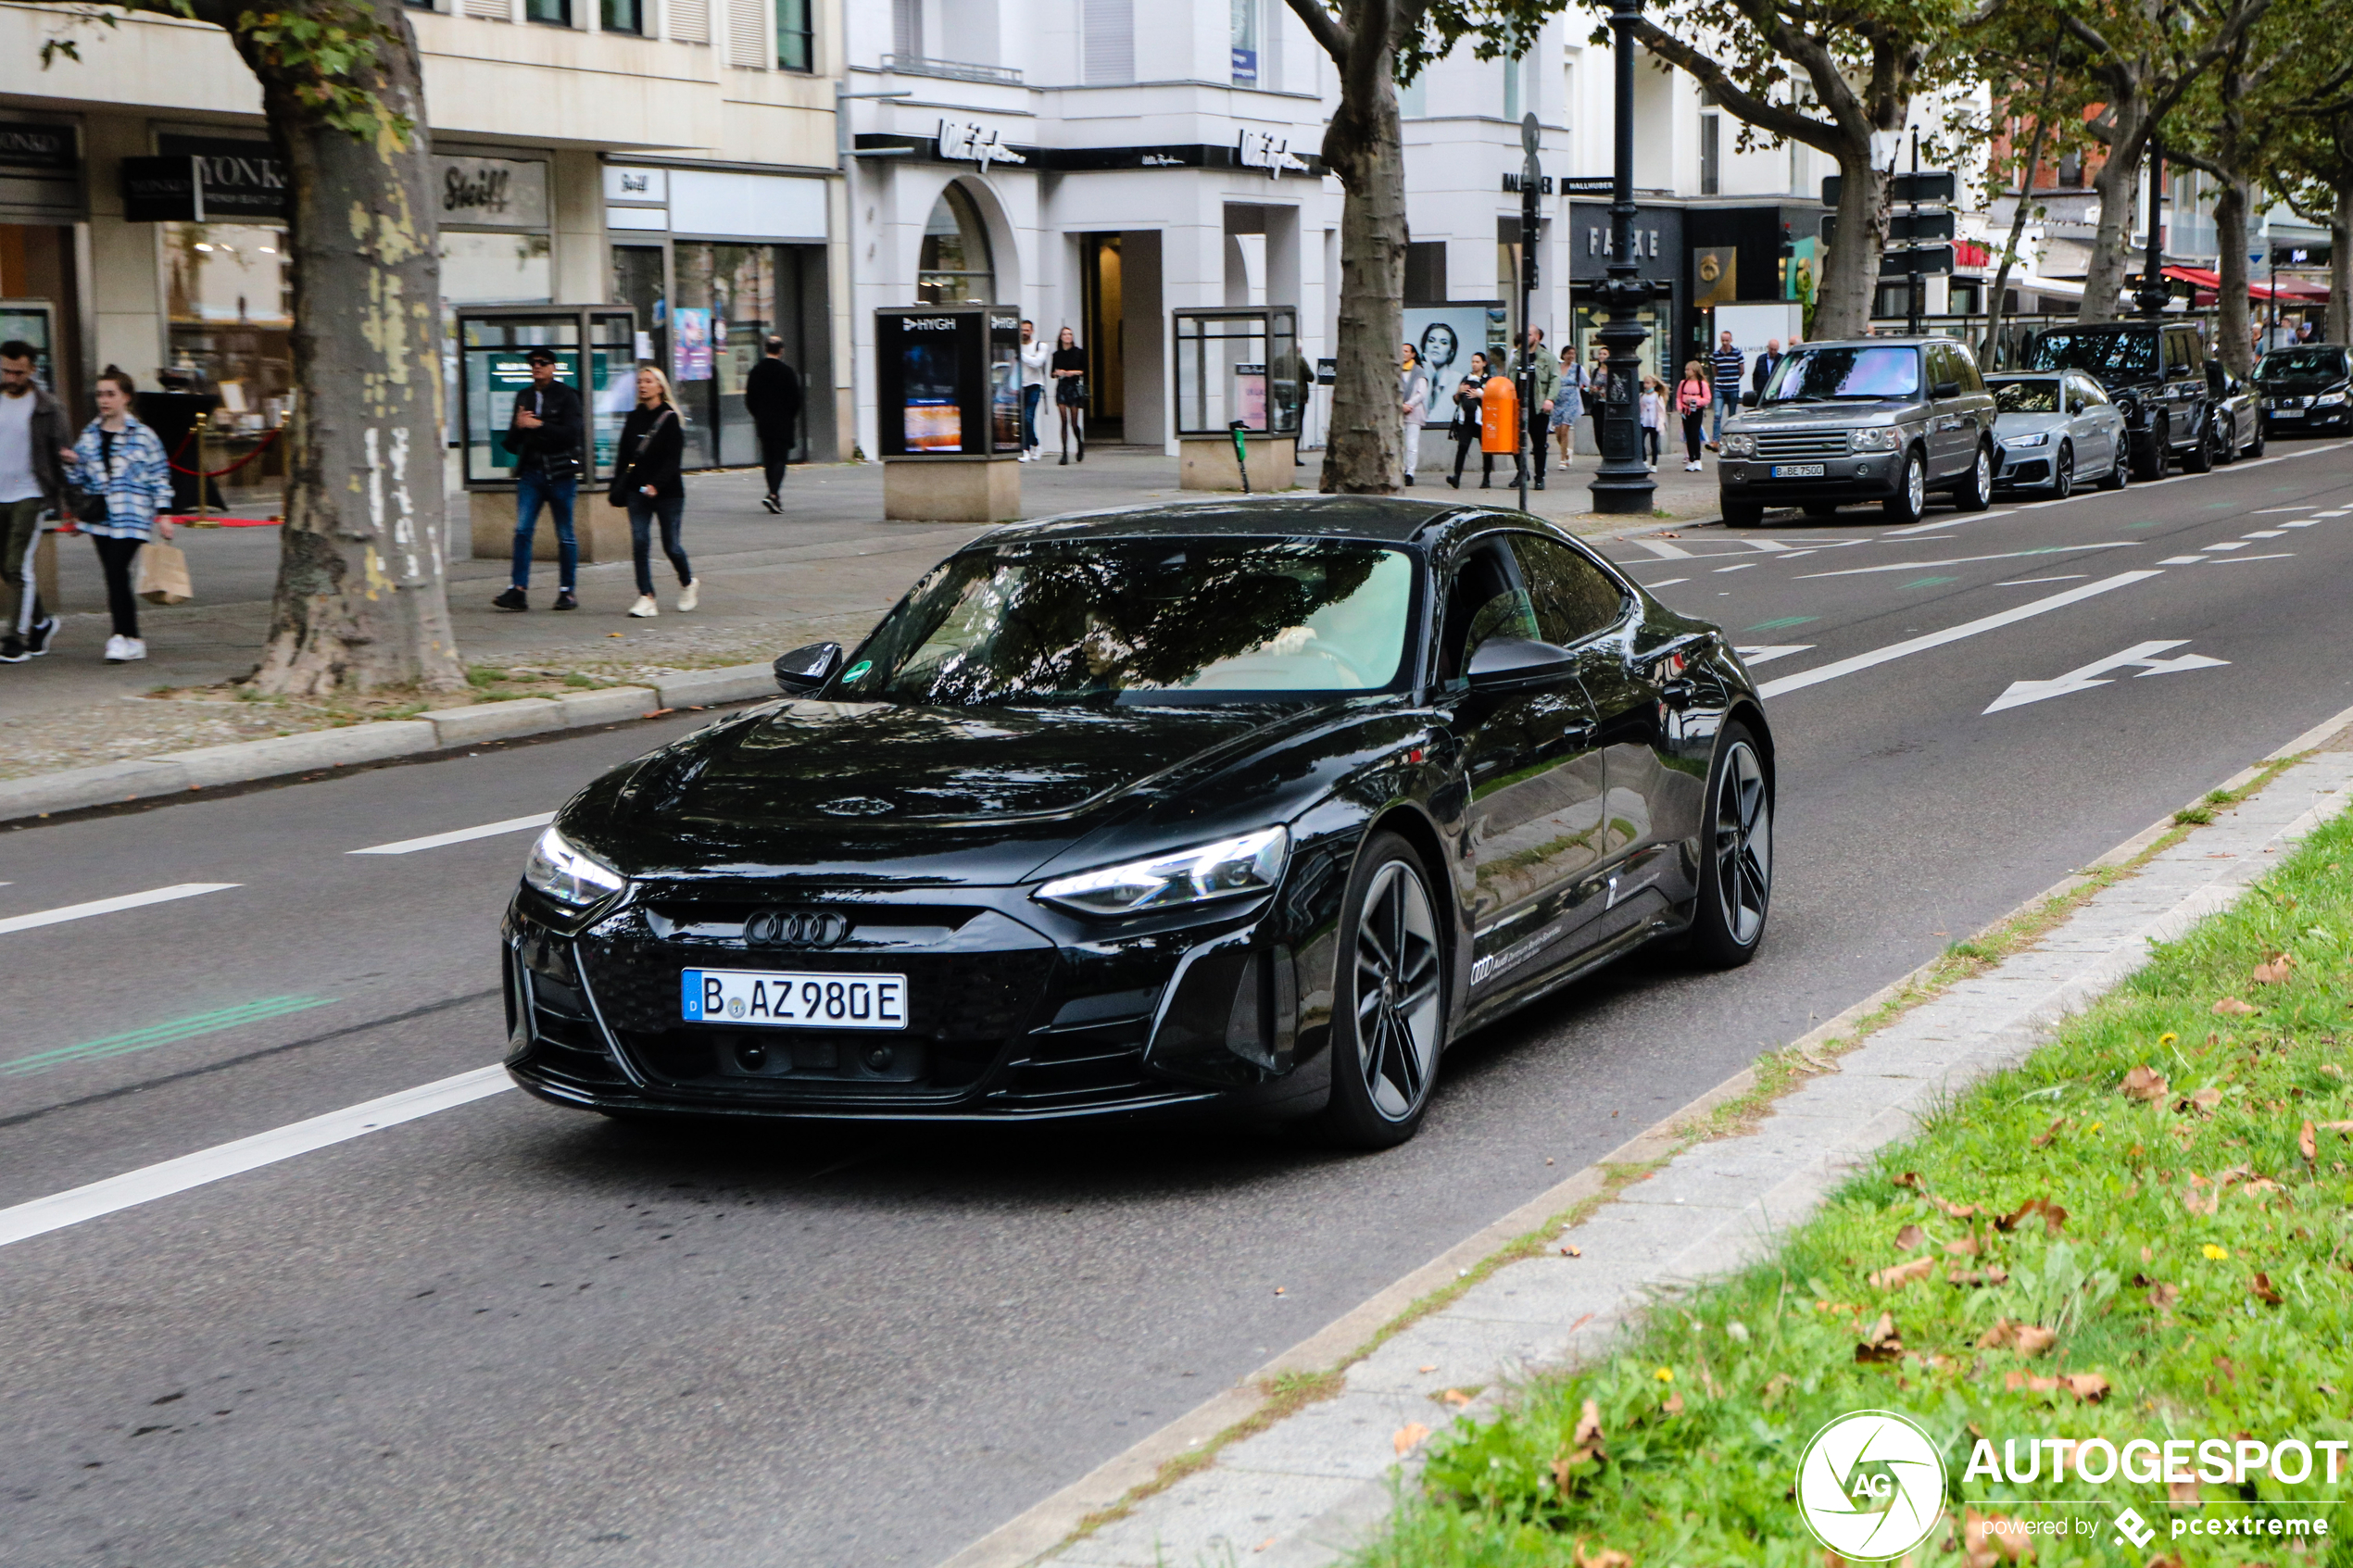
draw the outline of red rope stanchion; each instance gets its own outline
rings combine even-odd
[[[172,470],[182,474],[203,479],[215,479],[233,473],[258,457],[273,444],[281,432],[275,429],[265,432],[261,440],[250,453],[223,468],[216,470],[201,470],[182,466],[178,458],[184,454],[189,443],[195,439],[197,433],[193,427],[168,460]]]

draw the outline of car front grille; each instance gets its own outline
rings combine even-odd
[[[2274,409],[2288,409],[2300,408],[2306,406],[2307,400],[2304,396],[2276,396],[2270,400]]]
[[[1760,433],[1755,435],[1755,456],[1762,460],[1818,459],[1845,456],[1848,450],[1849,435],[1845,429],[1824,431],[1794,431]]]

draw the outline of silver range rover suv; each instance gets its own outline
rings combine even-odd
[[[1843,504],[1877,501],[1893,522],[1918,521],[1932,491],[1948,492],[1964,512],[1988,508],[1994,484],[1995,404],[1967,345],[1940,337],[1875,337],[1800,345],[1783,358],[1761,394],[1743,394],[1743,409],[1725,423],[1718,470],[1723,521],[1730,527],[1755,526],[1768,508],[1802,507],[1809,516],[1828,516]]]

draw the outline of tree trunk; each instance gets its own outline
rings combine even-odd
[[[348,78],[413,126],[405,138],[384,127],[367,139],[332,122],[310,72],[280,64],[242,32],[233,34],[262,84],[265,112],[290,174],[294,384],[285,516],[269,642],[255,682],[265,691],[303,696],[412,684],[455,690],[464,684],[447,605],[438,263],[421,74],[413,35],[396,0],[382,0],[377,18],[391,35]]]
[[[2326,341],[2339,345],[2353,342],[2353,182],[2336,187],[2336,203],[2330,227],[2332,239],[2329,299],[2326,321]]]
[[[1809,339],[1831,341],[1862,336],[1869,328],[1878,281],[1879,264],[1888,238],[1887,172],[1873,167],[1869,142],[1839,152],[1842,179],[1836,236],[1822,268]]]
[[[2035,124],[2007,237],[1988,301],[1988,322],[1982,358],[1986,369],[2004,363],[2000,341],[2008,282],[2020,247],[2039,171],[2040,156],[2045,142],[2052,105],[2052,89],[2057,77],[2058,56],[2056,45],[2037,105]]]
[[[2101,210],[2093,253],[2088,265],[2078,320],[2086,324],[2117,320],[2125,268],[2125,257],[2135,199],[2136,178],[2145,143],[2136,129],[2129,137],[2124,133],[2123,116],[2120,113],[2117,134],[2108,157],[2093,181],[2100,197]]]
[[[2238,175],[2223,180],[2215,208],[2219,252],[2218,332],[2220,358],[2233,374],[2245,379],[2252,374],[2253,361],[2248,305],[2247,220],[2252,202],[2251,182]]]
[[[1389,50],[1383,50],[1365,101],[1351,102],[1343,71],[1343,99],[1324,137],[1322,157],[1344,186],[1335,383],[1329,433],[1318,488],[1327,493],[1390,494],[1401,484],[1403,432],[1397,393],[1406,234],[1402,137]]]

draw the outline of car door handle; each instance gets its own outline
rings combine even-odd
[[[1595,727],[1591,721],[1576,721],[1564,725],[1562,732],[1562,739],[1570,746],[1582,746],[1589,742],[1593,735]]]

